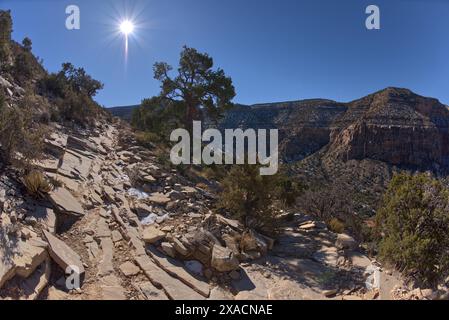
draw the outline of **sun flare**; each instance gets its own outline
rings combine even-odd
[[[127,20],[124,20],[120,25],[120,30],[123,34],[127,36],[133,32],[134,30],[134,25],[131,21]]]

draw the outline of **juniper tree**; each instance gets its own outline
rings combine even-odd
[[[235,95],[235,90],[231,78],[227,77],[222,69],[213,70],[214,63],[212,58],[206,53],[200,53],[195,49],[184,46],[180,56],[179,65],[177,70],[177,74],[173,77],[169,75],[173,68],[168,64],[164,62],[159,62],[155,64],[153,70],[155,79],[161,81],[161,88],[160,97],[169,100],[173,102],[182,103],[185,109],[185,114],[184,121],[187,128],[192,128],[192,120],[202,120],[206,113],[213,120],[217,120],[221,115],[224,110],[232,106],[232,100]]]
[[[382,206],[377,214],[377,231],[380,238],[379,250],[381,258],[394,264],[401,270],[426,285],[434,285],[449,275],[449,190],[439,181],[430,177],[426,174],[411,175],[406,173],[402,173],[394,176],[390,183],[385,195]]]

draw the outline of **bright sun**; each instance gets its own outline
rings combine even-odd
[[[124,35],[128,35],[132,33],[134,29],[134,26],[132,22],[128,20],[124,20],[120,25],[120,30]]]

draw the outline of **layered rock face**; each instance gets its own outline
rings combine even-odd
[[[318,100],[307,100],[291,102],[255,105],[251,106],[238,106],[227,113],[221,125],[222,129],[230,128],[279,129],[279,149],[285,161],[295,161],[300,160],[317,151],[330,142],[331,131],[335,130],[333,122],[348,110],[344,104],[329,100],[316,99]]]
[[[343,127],[339,132],[335,132],[328,152],[343,161],[354,159],[359,160],[367,158],[383,161],[393,165],[416,167],[422,169],[428,169],[449,168],[449,109],[435,99],[425,98],[417,95],[406,89],[399,89],[389,88],[352,103],[342,120],[351,120],[347,126]]]
[[[240,106],[227,113],[222,123],[222,128],[275,128],[279,129],[281,155],[284,161],[288,162],[301,160],[326,146],[326,156],[343,161],[368,159],[379,160],[394,165],[416,167],[422,169],[449,169],[449,108],[435,99],[422,97],[406,89],[388,88],[363,98],[349,103],[340,103],[328,100],[307,100],[285,103],[248,106]]]

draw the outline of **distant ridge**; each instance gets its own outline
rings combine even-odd
[[[271,103],[260,103],[249,106],[238,105],[226,112],[219,125],[220,129],[247,128],[279,130],[279,151],[284,162],[300,161],[321,150],[329,158],[343,161],[368,159],[380,161],[393,165],[426,170],[437,170],[442,169],[449,171],[449,108],[434,98],[421,96],[408,89],[389,87],[355,100],[344,103],[326,99],[311,99]],[[131,119],[132,110],[138,106],[111,108],[113,114],[127,120]]]
[[[139,107],[141,105],[131,105],[129,106],[120,106],[108,108],[107,110],[112,113],[112,115],[120,118],[127,121],[131,121],[132,114],[133,110]]]

